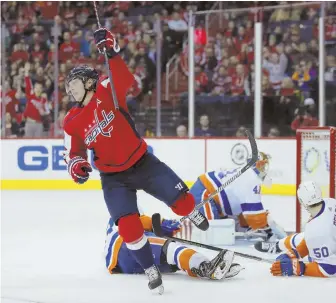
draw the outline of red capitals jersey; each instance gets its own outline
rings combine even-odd
[[[37,97],[34,93],[33,87],[31,81],[29,77],[25,77],[25,85],[26,83],[25,92],[27,100],[26,107],[24,113],[24,117],[32,119],[38,122],[42,122],[42,115],[47,114],[49,113],[48,102],[45,98],[41,97]]]
[[[118,55],[109,61],[109,65],[112,72],[115,89],[119,104],[119,110],[115,110],[109,80],[106,76],[98,82],[96,92],[88,104],[83,107],[76,107],[71,109],[65,118],[64,123],[64,131],[65,135],[64,142],[66,150],[65,159],[67,162],[77,155],[87,160],[87,149],[93,150],[94,156],[94,162],[97,168],[103,172],[119,172],[124,171],[132,166],[143,156],[147,149],[147,145],[137,132],[133,121],[128,111],[126,103],[126,96],[128,91],[134,83],[135,79],[121,57]]]

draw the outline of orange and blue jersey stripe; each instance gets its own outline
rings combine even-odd
[[[215,176],[215,172],[214,171],[203,174],[199,178],[200,180],[204,186],[211,194],[216,191],[218,190],[218,188],[222,186],[222,184],[220,180]],[[220,207],[225,215],[229,215],[229,216],[233,215],[233,213],[226,193],[223,189],[219,194],[214,197],[214,199],[216,202]]]
[[[117,266],[118,261],[118,257],[119,251],[122,245],[123,241],[122,237],[121,237],[117,231],[112,231],[112,227],[111,229],[111,233],[107,235],[106,244],[108,246],[106,249],[106,266],[110,273],[112,273],[113,269]]]

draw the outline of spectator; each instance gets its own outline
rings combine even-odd
[[[295,70],[295,71],[292,76],[292,80],[293,80],[296,86],[300,91],[308,93],[310,90],[310,84],[311,76],[310,78],[309,70],[307,66],[305,61],[301,61],[300,64],[296,65]]]
[[[42,137],[43,135],[44,127],[43,122],[44,124],[49,115],[49,110],[47,100],[42,97],[43,87],[41,83],[36,82],[33,89],[29,75],[30,69],[31,67],[29,63],[25,63],[25,91],[27,102],[24,114],[25,120],[25,137]]]
[[[232,95],[241,95],[250,96],[251,94],[248,81],[248,77],[242,64],[238,64],[236,67],[236,71],[233,75],[232,78],[231,91]]]
[[[66,31],[68,32],[64,32],[63,36],[64,42],[61,44],[60,49],[60,54],[59,52],[60,60],[63,62],[65,62],[70,59],[73,59],[74,56],[79,53],[79,45],[73,41],[72,41],[70,32]]]
[[[206,45],[207,41],[207,34],[205,29],[203,25],[202,27],[202,24],[200,24],[196,27],[195,32],[195,44]]]
[[[294,95],[294,84],[291,78],[287,77],[288,78],[284,78],[281,85],[280,95],[283,96],[290,96]]]
[[[222,66],[217,70],[219,71],[213,75],[212,81],[214,85],[214,87],[212,93],[215,95],[219,95],[228,94],[230,91],[231,82],[232,80],[230,76],[229,78],[226,68],[223,66]]]
[[[276,91],[280,90],[281,84],[282,81],[285,76],[285,72],[287,68],[288,60],[284,52],[283,46],[281,45],[278,49],[280,53],[280,55],[277,53],[272,53],[269,57],[266,53],[266,57],[264,57],[263,67],[269,72],[270,82],[272,83],[273,87]]]
[[[205,51],[204,55],[200,64],[203,68],[205,72],[213,72],[216,67],[218,62],[216,57],[214,54],[214,49],[211,47],[207,47]]]
[[[276,127],[271,127],[269,131],[267,137],[271,138],[275,138],[280,136],[280,132],[278,128]]]
[[[196,93],[203,93],[207,92],[209,80],[207,74],[203,71],[201,66],[197,65],[195,67],[195,87]]]
[[[246,130],[247,130],[244,126],[240,126],[237,130],[235,136],[238,138],[242,138],[246,137]]]
[[[295,131],[300,128],[307,127],[314,127],[318,126],[318,120],[312,116],[312,114],[311,109],[307,106],[302,106],[304,107],[299,107],[295,112],[296,118],[292,121],[291,125],[291,129]],[[306,104],[310,104],[309,100]]]
[[[179,125],[176,129],[176,133],[177,137],[183,138],[184,136],[184,138],[188,136],[187,129],[188,128],[184,125]]]
[[[195,131],[195,136],[204,137],[216,136],[217,134],[217,133],[213,128],[212,130],[209,126],[210,123],[208,115],[203,115],[201,116],[200,117],[200,128],[196,128]]]
[[[178,12],[174,12],[172,16],[172,19],[168,21],[168,27],[172,30],[178,32],[185,32],[188,30],[188,26],[185,20],[183,20]]]

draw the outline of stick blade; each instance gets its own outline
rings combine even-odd
[[[153,230],[156,236],[160,237],[164,237],[164,234],[161,227],[161,215],[158,213],[156,213],[152,215],[152,224]]]

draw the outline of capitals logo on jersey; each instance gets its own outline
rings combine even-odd
[[[113,125],[110,125],[115,116],[112,110],[111,111],[107,113],[103,110],[102,109],[101,114],[103,118],[102,120],[99,120],[97,112],[97,109],[94,110],[94,115],[95,123],[93,127],[94,128],[89,129],[89,133],[85,135],[85,143],[88,147],[92,142],[96,142],[96,139],[99,134],[106,137],[111,137],[111,133],[113,129]]]

